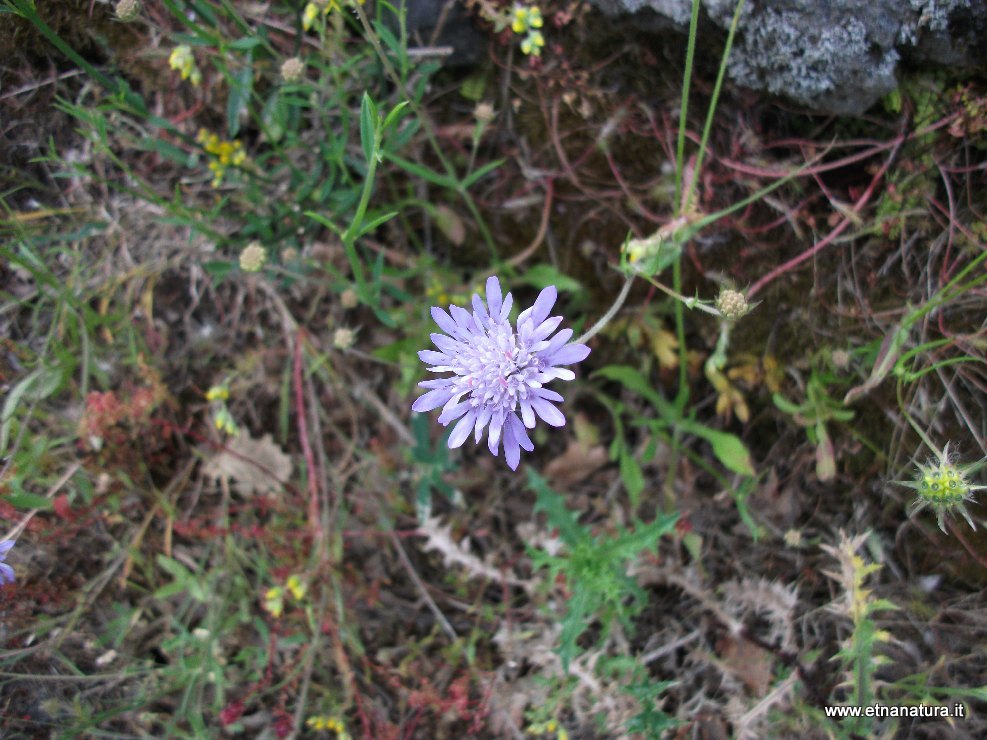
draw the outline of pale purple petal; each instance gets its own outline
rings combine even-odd
[[[486,299],[489,310],[489,316],[495,321],[499,319],[502,306],[502,293],[499,281],[496,276],[490,276],[486,282]]]
[[[482,437],[483,430],[492,417],[492,409],[485,406],[479,411],[474,431],[474,443],[478,443]]]
[[[452,363],[452,358],[442,352],[438,352],[431,350],[422,350],[417,353],[419,357],[425,364],[436,365],[448,365]]]
[[[452,395],[452,391],[445,389],[436,389],[430,391],[417,399],[412,406],[412,410],[419,413],[425,413],[433,410],[443,405],[449,401]]]
[[[512,470],[516,470],[519,464],[520,458],[520,445],[515,433],[511,418],[509,418],[504,430],[504,442],[505,458],[508,465]]]
[[[530,337],[530,342],[540,342],[552,334],[562,320],[562,316],[557,316],[544,321],[534,329]]]
[[[572,335],[574,330],[566,328],[559,331],[555,336],[550,339],[545,347],[539,353],[542,358],[546,360],[547,364],[553,364],[547,360],[551,355],[563,347]]]
[[[0,542],[0,559],[3,559],[9,551],[15,544],[16,540],[8,539]]]
[[[531,319],[535,325],[541,324],[548,316],[557,299],[557,291],[555,286],[548,286],[540,292],[532,308]]]
[[[532,406],[537,414],[547,423],[552,426],[559,427],[565,425],[565,419],[561,412],[554,406],[550,403],[541,398],[536,397],[531,400]]]
[[[476,419],[477,413],[475,409],[471,409],[457,424],[449,438],[447,446],[451,449],[457,448],[462,445],[473,429]]]
[[[433,342],[442,352],[455,355],[459,347],[458,343],[454,340],[444,335],[436,333],[433,333],[429,335]]]
[[[474,294],[472,297],[472,306],[474,311],[474,315],[478,317],[478,323],[485,325],[488,321],[488,316],[482,300],[478,294]]]
[[[512,424],[515,437],[518,441],[521,448],[530,452],[534,450],[534,445],[528,436],[523,424],[520,423],[515,417]]]
[[[437,420],[441,425],[446,426],[452,421],[464,415],[472,406],[471,402],[469,400],[451,405],[447,404],[442,413]]]
[[[467,339],[474,333],[478,331],[477,327],[470,312],[458,306],[452,305],[450,309],[451,314],[457,325],[462,329],[464,334]]]
[[[546,400],[560,402],[564,400],[562,396],[558,393],[549,389],[535,389],[532,394],[535,397],[539,397]]]
[[[509,316],[513,301],[513,296],[509,291],[504,299],[499,318],[499,322],[506,322]]]
[[[436,323],[443,331],[452,336],[459,336],[460,332],[455,321],[440,307],[431,307],[431,316]]]
[[[488,448],[493,455],[497,455],[499,448],[499,442],[504,421],[504,415],[499,409],[498,412],[494,413],[491,419],[488,434]]]
[[[573,364],[581,361],[589,355],[591,351],[587,345],[581,344],[570,344],[565,346],[556,352],[544,358],[547,363],[552,366]]]
[[[8,564],[0,562],[0,585],[4,585],[6,583],[13,583],[15,580],[15,576],[13,568]]]
[[[534,428],[536,421],[534,412],[529,399],[526,398],[519,401],[523,423],[528,428]]]

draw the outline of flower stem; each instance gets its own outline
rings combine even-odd
[[[628,296],[630,289],[634,279],[634,275],[628,275],[624,284],[613,304],[603,316],[587,331],[574,341],[575,343],[582,344],[586,342],[602,330],[613,318],[620,309]]]

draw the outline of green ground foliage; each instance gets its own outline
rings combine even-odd
[[[100,3],[3,0],[0,205],[0,541],[0,624],[0,734],[6,737],[361,737],[365,738],[978,737],[987,733],[984,507],[979,500],[987,441],[987,83],[974,77],[913,76],[864,119],[813,116],[732,86],[723,77],[734,31],[717,40],[720,57],[697,52],[698,3],[688,39],[645,40],[579,1],[515,6],[496,0],[457,3],[447,21],[478,40],[449,57],[446,37],[411,28],[402,3],[207,0]],[[553,384],[566,425],[533,424],[517,471],[479,445],[448,446],[452,429],[410,409],[429,375],[418,356],[437,329],[430,307],[468,306],[492,274],[515,299],[511,320],[554,285],[557,312],[592,353]],[[883,704],[891,716],[843,716],[826,709]]]

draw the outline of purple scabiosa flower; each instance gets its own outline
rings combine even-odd
[[[6,540],[0,543],[0,586],[5,584],[14,582],[15,578],[13,568],[9,565],[3,562],[8,552],[15,545],[15,540]]]
[[[486,306],[477,293],[472,298],[473,313],[452,304],[448,313],[438,306],[431,309],[432,317],[445,334],[433,333],[430,337],[439,351],[421,350],[419,356],[431,372],[452,372],[452,376],[419,383],[429,391],[416,400],[412,407],[414,412],[427,412],[443,406],[438,422],[444,426],[459,418],[448,441],[450,449],[461,446],[472,431],[477,444],[487,428],[489,450],[496,456],[503,437],[506,462],[513,471],[519,465],[521,448],[531,452],[534,447],[525,430],[535,427],[536,415],[553,427],[564,426],[565,418],[552,402],[562,402],[563,396],[542,386],[553,379],[572,380],[574,372],[559,366],[574,364],[587,357],[591,350],[584,344],[567,343],[573,333],[571,329],[563,329],[549,339],[562,320],[560,316],[548,318],[557,297],[556,287],[550,286],[541,291],[534,304],[518,316],[515,330],[508,320],[513,299],[510,293],[503,297],[498,279],[491,276],[486,283]]]

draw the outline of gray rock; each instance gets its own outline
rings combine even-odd
[[[729,77],[739,85],[780,95],[813,110],[839,114],[860,114],[897,86],[897,74],[901,64],[923,65],[936,64],[955,68],[982,69],[987,63],[987,2],[981,0],[748,0],[743,12],[728,67]],[[691,0],[590,0],[608,16],[634,14],[635,25],[656,30],[672,27],[685,31],[691,15]],[[735,8],[735,0],[702,0],[704,14],[723,30],[729,27]]]

